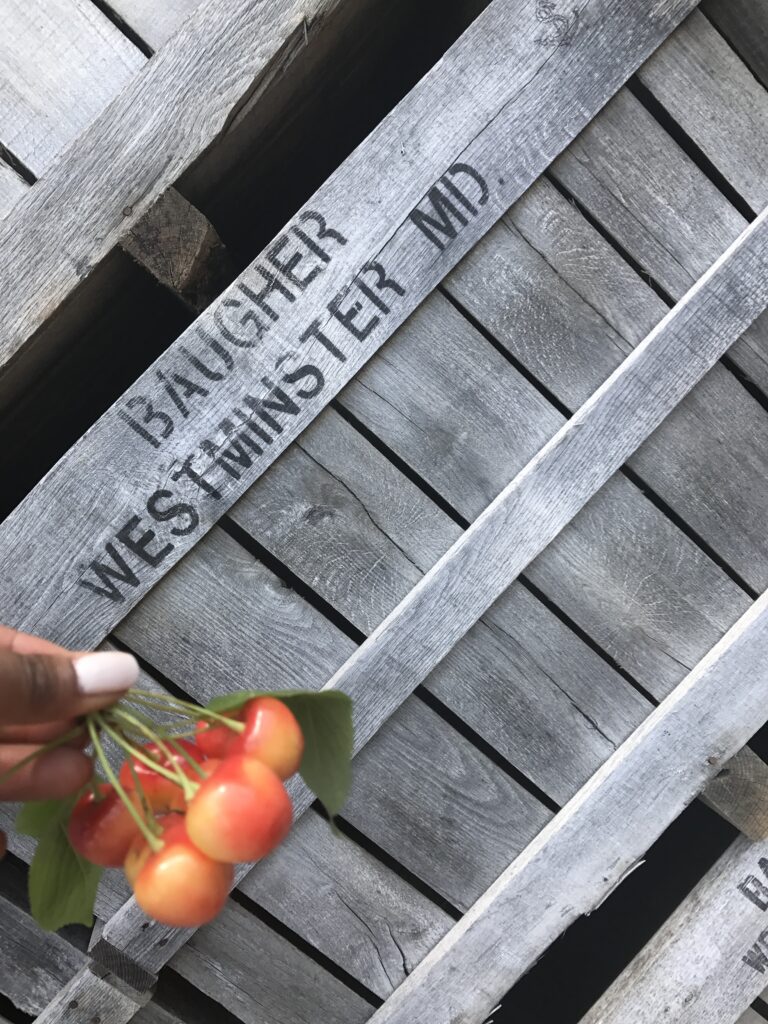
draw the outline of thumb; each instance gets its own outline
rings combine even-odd
[[[139,669],[134,656],[120,652],[98,652],[78,656],[53,654],[20,654],[0,650],[0,724],[25,724],[70,719],[111,704],[137,681]]]

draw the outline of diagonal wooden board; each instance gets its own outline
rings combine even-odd
[[[357,750],[364,744],[518,574],[541,551],[684,396],[768,302],[768,209],[744,232],[714,266],[460,538],[326,685],[349,693],[355,700]],[[137,908],[131,902],[106,925],[103,938],[149,970],[156,970],[188,935],[152,925],[141,930]],[[750,718],[732,720],[727,756],[736,752],[733,736],[746,739],[761,721],[759,704],[750,696]],[[710,765],[688,767],[702,773],[701,784],[686,797],[690,799],[721,766],[726,753],[720,750]],[[301,784],[292,786],[297,816],[309,806],[311,795]]]
[[[447,55],[327,182],[287,229],[221,298],[186,332],[60,462],[0,529],[0,612],[15,626],[44,633],[75,647],[96,644],[296,436],[457,261],[586,122],[694,4],[684,0],[627,9],[617,0],[587,0],[580,6],[578,29],[562,47],[555,38],[543,40],[531,0],[496,0]],[[536,132],[531,149],[520,149],[521,134]],[[48,516],[51,507],[67,509],[66,516]],[[433,223],[447,216],[446,234]],[[600,69],[587,80],[583,68]]]
[[[768,841],[752,843],[740,836],[584,1018],[581,1024],[645,1024],[662,1019],[670,1024],[734,1024],[748,1005],[765,990],[768,970]]]
[[[439,944],[372,1018],[373,1024],[406,1024],[427,1018],[435,1024],[475,1024],[576,917],[593,909],[718,769],[752,733],[764,717],[768,690],[768,595],[767,591],[591,780]],[[660,1011],[652,1019],[668,1018]]]

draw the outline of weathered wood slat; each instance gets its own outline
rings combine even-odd
[[[354,788],[344,816],[456,906],[467,907],[550,817],[550,813],[459,734],[446,727],[433,712],[416,699],[408,702],[356,762]],[[198,547],[194,558],[184,560],[117,629],[118,637],[200,701],[245,684],[280,689],[298,685],[319,688],[356,651],[356,645],[217,528]],[[386,797],[381,791],[381,778],[388,777]],[[233,639],[232,623],[239,622],[237,641]],[[481,829],[484,843],[473,841]],[[392,763],[400,765],[399,773],[391,773]]]
[[[591,0],[583,28],[567,46],[550,50],[537,41],[541,26],[523,0],[496,0],[463,38],[312,199],[334,232],[342,229],[351,240],[343,245],[335,235],[317,236],[318,221],[305,209],[282,244],[297,245],[297,227],[307,238],[303,265],[312,246],[323,240],[329,261],[317,284],[290,301],[271,296],[281,319],[257,349],[245,348],[257,309],[239,288],[243,284],[254,294],[265,287],[265,271],[252,267],[65,457],[2,528],[3,569],[0,602],[13,622],[77,645],[91,645],[184,553],[334,393],[567,141],[690,7],[688,0],[671,0],[649,13],[608,0]],[[348,328],[327,312],[326,339],[305,347],[316,368],[296,391],[296,369],[277,375],[284,385],[292,377],[292,395],[317,395],[317,370],[325,377],[321,400],[304,404],[266,449],[236,481],[226,472],[222,501],[200,490],[198,472],[220,472],[227,440],[216,431],[222,417],[235,417],[248,382],[276,373],[275,362],[287,354],[285,338],[294,340],[372,256],[407,283],[407,297],[399,294],[404,285],[384,285],[390,316],[379,320],[361,347]],[[151,505],[176,475],[172,495],[192,506],[197,527],[157,527],[163,558],[147,552],[136,561],[141,578],[119,604],[86,587],[94,559],[136,513],[138,492]],[[495,185],[482,189],[470,171],[456,171],[477,215],[441,253],[408,216],[416,204],[458,159]],[[128,420],[149,435],[142,423],[151,400],[155,412],[170,401],[164,385],[183,369],[190,373],[189,352],[212,359],[206,338],[223,347],[231,371],[207,400],[204,415],[185,418],[179,409],[145,421],[153,432],[163,422],[160,437],[137,435]],[[88,199],[137,185],[136,174],[150,173],[134,159],[126,179],[116,180],[126,170],[113,157]],[[184,43],[193,18],[138,78],[144,94],[163,81],[178,44]],[[26,524],[39,521],[38,502],[50,507],[51,500],[70,510],[66,530],[48,522],[46,543],[31,542]],[[109,141],[112,155],[122,133],[136,129],[137,108],[123,109],[133,93],[129,86],[109,110],[124,115]],[[471,105],[451,111],[451,133],[430,115],[427,126],[419,113],[452,105],[458,75]],[[22,342],[31,307],[21,303],[6,320],[6,355]],[[21,235],[12,234],[13,213],[0,232],[9,231],[9,261],[14,267],[10,289],[29,279],[22,271]],[[520,163],[520,130],[537,123],[536,157]],[[219,42],[214,26],[194,67],[202,75]],[[591,77],[587,98],[573,99],[585,63],[599,70],[600,78]],[[157,107],[165,113],[179,95],[189,96],[189,83],[181,74],[173,80],[169,103]],[[227,12],[228,32],[242,32],[241,8]],[[559,106],[553,107],[544,85],[557,77]],[[139,135],[149,145],[159,122],[151,118]],[[278,397],[272,376],[255,401]],[[56,551],[59,570],[53,577],[45,545]],[[79,231],[106,237],[87,217]],[[361,287],[376,288],[378,277],[364,270]],[[225,303],[247,303],[234,318]],[[55,193],[35,191],[40,203],[50,201]],[[12,566],[26,565],[23,579],[14,576]],[[173,136],[162,117],[163,142]],[[88,477],[70,470],[88,464]],[[202,119],[205,106],[187,107]],[[133,212],[144,210],[137,194]],[[58,180],[53,172],[47,180],[52,189]]]
[[[0,159],[0,218],[4,217],[15,203],[24,193],[27,186],[23,179]]]
[[[110,8],[154,50],[163,45],[193,13],[202,0],[165,0],[161,5],[154,0],[111,0]]]
[[[242,0],[224,7],[210,1],[150,63],[132,47],[142,67],[105,112],[93,121],[44,179],[17,204],[3,228],[1,278],[16,287],[0,308],[5,340],[0,350],[0,371],[5,371],[28,340],[135,223],[149,206],[225,128],[244,97],[253,98],[271,74],[291,61],[311,37],[314,16],[333,9],[336,0],[276,0],[268,4],[255,0]],[[38,277],[33,289],[19,288],[20,279],[32,273]],[[42,251],[36,240],[42,233],[48,240]],[[49,217],[51,208],[61,212],[57,219]],[[84,8],[94,7],[85,0],[76,0]],[[66,250],[69,260],[58,258]]]
[[[576,916],[593,909],[728,758],[745,742],[765,716],[768,681],[764,668],[768,654],[768,594],[763,595],[676,689],[509,868],[372,1018],[375,1024],[407,1024],[425,1018],[437,1024],[471,1024],[481,1018]],[[717,929],[723,926],[722,916],[717,916]]]
[[[553,165],[550,171],[605,228],[653,279],[677,300],[745,225],[746,221],[627,89],[621,91]],[[735,364],[764,390],[768,392],[768,316],[760,317],[737,343],[730,354]],[[728,109],[710,108],[722,132],[732,133],[740,127],[728,119]],[[748,138],[739,143],[748,167],[753,163],[747,155]],[[691,105],[699,102],[696,94],[682,94]],[[762,106],[766,99],[758,95]]]
[[[36,1019],[36,1024],[51,1024],[55,1021],[64,1024],[81,1024],[98,1020],[104,1024],[127,1024],[130,1020],[138,1024],[180,1024],[175,1017],[160,1007],[150,1003],[140,1008],[137,1003],[117,987],[106,980],[97,976],[85,964],[59,991],[55,997],[43,1010]]]
[[[764,85],[768,85],[768,3],[764,0],[704,0],[700,8],[726,38],[736,49],[742,58]]]
[[[768,299],[768,284],[764,270],[768,254],[768,214],[766,210],[621,366],[497,498],[326,685],[341,688],[355,698],[356,750],[364,746],[405,699],[534,556],[550,541],[645,438],[761,310]],[[141,933],[135,907],[130,904],[104,929],[118,948],[132,948],[154,942],[162,929],[151,926]],[[311,803],[309,792],[299,784],[292,787],[297,815]],[[177,949],[187,935],[171,932],[164,948]]]
[[[46,170],[59,151],[99,114],[145,63],[145,58],[94,5],[86,0],[46,0],[45,5],[31,5],[22,0],[3,0],[3,37],[0,43],[0,141],[37,176]]]
[[[545,179],[534,185],[447,279],[445,287],[524,368],[528,369],[565,407],[576,409],[666,312],[668,307],[564,197]],[[755,587],[768,585],[768,549],[765,510],[768,505],[768,416],[729,372],[717,365],[628,464],[720,556]],[[632,187],[622,181],[622,191]]]
[[[732,1024],[765,987],[768,962],[768,937],[766,915],[768,907],[768,842],[750,843],[741,838],[732,845],[581,1022],[585,1024],[643,1024],[661,1019],[677,1024]]]
[[[702,13],[694,12],[680,29],[638,72],[640,80],[664,105],[714,164],[736,188],[753,209],[760,210],[768,201],[768,108],[764,89]],[[719,111],[728,112],[727,120],[717,115]]]
[[[764,1024],[765,1020],[765,1017],[760,1016],[756,1011],[750,1008],[738,1020],[737,1024]]]

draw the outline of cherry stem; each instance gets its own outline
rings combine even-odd
[[[152,729],[127,711],[116,706],[111,713],[115,718],[126,721],[151,741],[155,743],[165,757],[170,767],[170,773],[137,748],[134,755],[156,771],[165,774],[181,787],[185,800],[190,800],[195,794],[197,788],[183,772],[171,750],[163,738]]]
[[[129,797],[112,768],[107,758],[98,733],[97,723],[111,735],[112,731],[104,721],[103,717],[98,711],[86,716],[86,721],[90,738],[95,752],[103,770],[129,813],[152,851],[156,853],[163,849],[163,842],[152,832],[144,818],[139,812]]]
[[[156,836],[160,836],[162,831],[154,816],[152,809],[132,760],[127,761],[133,784],[141,803],[145,821]]]
[[[83,731],[82,724],[78,726],[38,748],[11,767],[0,775],[0,783],[4,782],[38,757],[69,742],[71,740],[81,735]]]
[[[226,726],[239,733],[245,729],[244,724],[204,707],[165,694],[161,694],[134,688],[130,692],[130,699],[134,700],[147,706],[153,706],[167,709],[168,704],[184,709],[184,717],[204,718]]]
[[[188,780],[179,774],[164,767],[147,755],[139,748],[130,742],[120,730],[113,727],[108,720],[99,714],[99,721],[110,738],[127,753],[159,774],[180,786],[182,777],[188,784]],[[115,710],[110,714],[115,715]]]
[[[194,771],[203,779],[207,778],[206,772],[200,765],[174,736],[169,736],[168,741],[175,751],[183,757]]]

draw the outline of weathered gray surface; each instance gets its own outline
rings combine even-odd
[[[95,118],[134,76],[147,60],[89,0],[48,0],[43,4],[31,4],[23,0],[3,0],[0,46],[0,141],[37,176],[47,170],[56,155]]]
[[[750,840],[768,839],[768,764],[747,747],[738,752],[707,787],[702,796],[704,802],[719,813]]]
[[[435,713],[414,697],[356,761],[354,789],[344,813],[348,819],[458,907],[466,908],[547,821],[551,814],[461,736],[443,724]],[[250,686],[319,688],[357,650],[354,644],[220,530],[216,529],[198,547],[194,558],[183,561],[118,628],[118,637],[202,702],[227,689]],[[475,841],[478,828],[483,830],[483,844]],[[142,945],[151,938],[150,929],[142,937]],[[391,772],[392,763],[401,766],[399,772]],[[290,915],[300,918],[298,907]],[[385,791],[380,780],[388,778]]]
[[[372,1018],[375,1024],[408,1024],[425,1018],[436,1024],[476,1024],[574,918],[593,909],[686,805],[765,718],[768,681],[764,668],[768,654],[768,595],[763,595],[664,703],[646,721],[510,867]],[[716,930],[725,926],[718,914]]]
[[[689,0],[671,0],[652,13],[633,7],[631,11],[615,0],[594,0],[589,5],[592,26],[576,34],[569,47],[551,49],[537,41],[541,26],[522,0],[496,0],[429,76],[382,123],[312,200],[351,240],[335,252],[321,284],[281,309],[280,326],[255,350],[235,348],[232,354],[234,369],[206,403],[204,416],[181,419],[157,450],[133,431],[120,414],[144,415],[147,391],[156,406],[168,401],[157,373],[189,366],[178,341],[47,477],[2,527],[3,582],[0,584],[0,606],[14,623],[76,645],[92,645],[194,542],[318,411],[322,401],[304,405],[265,452],[234,483],[231,479],[221,502],[204,495],[189,477],[181,476],[173,493],[197,506],[199,528],[176,538],[159,567],[138,564],[142,577],[121,605],[79,586],[89,563],[135,512],[138,493],[150,495],[191,455],[200,471],[217,469],[216,453],[227,442],[211,440],[213,455],[197,447],[206,438],[217,437],[217,423],[264,372],[274,373],[275,358],[286,353],[282,339],[306,328],[340,286],[347,286],[362,262],[374,256],[407,282],[408,293],[363,345],[352,347],[338,319],[324,327],[333,343],[343,346],[348,358],[342,363],[319,342],[306,347],[325,377],[324,400],[332,395],[488,226],[602,104],[646,53],[664,36],[691,6]],[[456,159],[478,166],[495,188],[454,244],[435,258],[434,247],[407,218],[417,200]],[[137,79],[145,96],[173,68],[174,47],[182,46],[193,18]],[[31,306],[15,291],[18,302],[6,324],[6,355],[21,343],[39,292],[35,286],[26,294]],[[15,265],[9,289],[27,289],[31,276],[22,271],[25,232],[13,234],[13,213],[0,232],[7,231],[9,262]],[[111,158],[88,201],[138,183],[131,177],[117,181],[126,168]],[[31,544],[27,524],[39,520],[38,504],[48,509],[52,502],[69,509],[66,526],[63,520],[48,523],[48,536]],[[148,146],[160,130],[160,114],[183,92],[187,97],[189,84],[181,73],[167,92],[168,103],[142,124],[141,139]],[[132,97],[130,86],[109,113],[125,115],[110,138],[110,154],[119,146],[119,136],[134,131],[138,108],[125,109]],[[536,156],[523,163],[519,159],[522,129],[537,123]],[[212,29],[204,53],[196,53],[195,75],[209,72],[208,61],[221,43]],[[233,287],[200,323],[213,330],[224,303],[243,295]],[[582,63],[600,70],[576,103],[573,91],[581,78]],[[243,31],[243,8],[227,12],[227,33]],[[460,110],[454,104],[456,77],[461,77],[465,96],[472,99]],[[79,211],[79,232],[106,237]],[[432,116],[434,109],[451,109],[451,132]],[[241,280],[258,290],[263,277],[251,268]],[[201,349],[195,326],[182,337],[185,344]],[[188,109],[198,119],[210,114],[203,101]],[[54,193],[34,190],[39,202],[52,201]],[[555,107],[545,83],[557,80]],[[52,559],[45,552],[55,550],[59,572],[51,574]],[[133,214],[143,212],[145,201],[134,200]],[[22,579],[11,567],[26,565]],[[161,117],[165,145],[168,116]],[[170,532],[157,530],[162,545]],[[75,466],[89,465],[87,478]],[[16,210],[30,212],[24,199]],[[0,289],[11,306],[11,291]],[[374,211],[368,196],[378,196]],[[229,68],[230,79],[242,80]]]
[[[171,184],[222,130],[246,95],[252,100],[272,71],[291,59],[307,42],[304,20],[333,7],[333,0],[273,0],[239,0],[224,6],[211,2],[197,19],[189,19],[170,45],[148,63],[138,50],[131,48],[142,67],[106,111],[93,121],[41,183],[19,202],[4,224],[2,242],[3,262],[0,268],[5,298],[0,310],[4,338],[0,351],[0,369],[6,369],[30,337],[141,216],[153,199]],[[83,9],[94,9],[86,0],[76,0]],[[48,244],[42,249],[37,241],[42,232]],[[48,215],[52,208],[60,212],[55,219]],[[70,259],[62,260],[59,254],[66,251]]]
[[[768,844],[737,840],[692,892],[583,1020],[583,1024],[648,1024],[662,1020],[675,1024],[732,1024],[765,987],[768,962],[768,938],[766,914],[768,907]]]
[[[689,293],[513,481],[325,685],[341,688],[355,699],[356,750],[363,746],[495,599],[637,447],[765,305],[768,291],[764,270],[768,252],[768,211],[762,214]],[[141,935],[131,918],[139,919],[131,903],[104,929],[120,947],[145,947],[153,942],[159,930],[151,926]],[[291,785],[298,815],[309,805],[311,798],[302,785]],[[166,948],[177,946],[185,937],[177,933],[167,937]]]
[[[6,164],[0,159],[0,217],[4,217],[14,204],[24,192],[27,186],[23,179],[17,174]]]
[[[745,226],[746,221],[626,88],[620,92],[552,166],[551,172],[605,228],[652,278],[677,300]],[[746,332],[730,353],[734,363],[764,390],[768,390],[768,317],[763,316]],[[730,120],[728,108],[711,108],[711,116],[721,132],[734,133],[741,125]],[[744,155],[745,166],[758,173],[751,157]],[[699,103],[696,94],[686,96],[690,105]],[[741,151],[748,149],[748,139],[740,139]],[[763,108],[767,97],[757,95]]]
[[[663,104],[720,171],[755,210],[760,210],[768,201],[768,106],[763,88],[702,13],[694,12],[676,34],[661,47],[639,72],[639,78]]]
[[[764,1024],[766,1018],[761,1016],[752,1009],[750,1007],[739,1019],[737,1024]]]
[[[201,0],[163,0],[162,4],[154,0],[111,0],[110,8],[126,22],[152,49],[156,50],[170,38],[201,3]]]
[[[452,274],[444,287],[483,325],[508,352],[570,410],[578,407],[668,310],[666,305],[584,218],[549,182],[542,180],[532,187]],[[768,416],[729,371],[717,365],[629,462],[629,466],[721,557],[757,588],[768,583]],[[629,182],[621,182],[622,194],[631,188]]]
[[[3,917],[0,932],[0,991],[20,1010],[32,1016],[40,1012],[87,960],[86,956],[58,934],[43,932],[30,916],[4,897],[0,897],[0,913]]]
[[[194,984],[199,984],[204,972],[206,993],[247,1024],[315,1024],[319,1021],[337,1021],[352,1024],[360,1024],[371,1016],[372,1006],[312,961],[266,925],[231,901],[218,918],[198,931],[172,961],[173,968]]]
[[[738,53],[764,85],[768,85],[768,3],[764,0],[704,0],[700,8],[732,45],[737,49]]]

